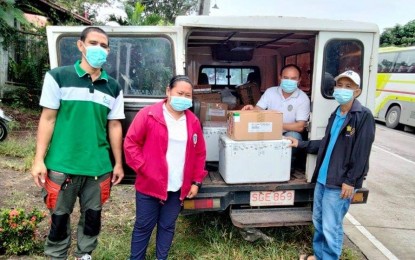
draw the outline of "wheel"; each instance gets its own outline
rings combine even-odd
[[[390,108],[386,115],[385,122],[387,127],[394,129],[399,125],[401,110],[399,106],[392,106],[394,107]]]
[[[0,121],[0,141],[3,141],[7,136],[8,132],[6,124],[4,122]]]

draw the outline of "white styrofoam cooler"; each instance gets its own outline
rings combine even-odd
[[[221,135],[219,143],[219,172],[227,184],[248,183],[281,182],[290,180],[291,152],[291,147],[286,146],[291,142],[283,139],[281,140],[246,141],[234,141],[225,135]]]
[[[227,122],[209,121],[207,121],[203,123],[203,133],[206,145],[206,161],[219,161],[219,137],[224,134],[226,134],[227,128]]]

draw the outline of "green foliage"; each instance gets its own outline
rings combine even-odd
[[[93,20],[96,15],[95,9],[99,6],[105,4],[110,6],[115,0],[90,0],[86,1],[82,0],[73,0],[69,1],[65,0],[54,0],[53,2],[66,9],[73,13],[83,16],[86,11],[89,15],[88,19]],[[79,25],[80,23],[78,20],[74,19],[67,20],[63,20],[59,17],[57,13],[53,12],[50,14],[43,14],[49,17],[52,16],[54,21],[58,21],[57,25]]]
[[[160,1],[144,0],[139,1],[135,0],[130,0],[125,2],[125,9],[127,16],[128,21],[119,23],[119,24],[124,25],[170,25],[174,24],[175,18],[179,15],[183,15],[187,14],[192,11],[196,10],[197,4],[197,0],[164,0]],[[111,21],[117,21],[116,19],[110,18]]]
[[[142,14],[144,13],[145,9],[145,7],[138,2],[137,2],[134,7],[132,12],[129,11],[128,4],[126,7],[126,11],[129,18],[131,24],[133,25],[137,25],[141,23],[142,19]]]
[[[149,0],[141,0],[140,2],[145,8],[144,12],[144,16],[156,15],[160,16],[162,20],[166,22],[166,24],[174,24],[175,18],[179,15],[183,15],[187,14],[192,11],[196,10],[197,6],[198,0],[163,0],[159,1]],[[126,3],[136,3],[136,0],[131,0]]]
[[[398,24],[392,28],[388,28],[384,30],[380,37],[380,46],[382,47],[393,46],[402,46],[400,47],[410,46],[415,44],[415,20],[413,20],[402,26]]]
[[[0,35],[2,39],[1,45],[5,48],[12,42],[18,39],[18,30],[14,26],[14,20],[18,21],[24,26],[30,26],[30,25],[25,18],[23,12],[14,5],[16,5],[15,0],[0,0]]]
[[[27,22],[24,16],[24,13],[19,9],[15,7],[15,0],[3,0],[1,1],[0,2],[0,18],[1,20],[5,20],[11,16],[13,18],[24,24],[28,23]]]
[[[79,15],[83,16],[85,11],[92,5],[97,4],[105,4],[110,1],[106,0],[87,0],[89,1],[81,0],[70,0],[72,1],[64,0],[56,0],[52,1],[59,5],[70,11]]]
[[[34,253],[40,250],[40,244],[37,235],[37,225],[46,217],[47,213],[35,209],[27,213],[22,209],[0,209],[0,254],[15,255]]]
[[[127,16],[127,21],[119,21],[110,16],[110,21],[115,21],[119,23],[121,25],[164,25],[168,24],[168,22],[164,20],[162,16],[158,14],[154,13],[146,14],[145,9],[146,11],[146,7],[139,2],[137,2],[133,5],[135,6],[128,4],[125,5],[125,9]]]
[[[9,57],[8,68],[8,74],[11,81],[23,86],[15,89],[15,90],[5,94],[3,102],[17,107],[38,108],[40,94],[44,75],[49,66],[48,57],[48,52],[44,28],[42,34],[35,34],[19,33],[19,40],[13,41],[12,44],[15,50],[13,57]]]

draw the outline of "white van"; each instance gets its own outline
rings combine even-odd
[[[377,58],[379,39],[378,27],[374,24],[349,21],[325,20],[301,18],[250,16],[243,17],[195,16],[179,16],[174,26],[136,26],[102,27],[110,36],[110,54],[105,68],[111,76],[118,80],[124,90],[126,119],[123,123],[124,133],[138,110],[145,106],[161,100],[165,95],[165,88],[172,75],[186,74],[197,84],[209,84],[213,92],[228,88],[231,92],[235,92],[235,87],[246,82],[250,73],[256,73],[261,92],[278,84],[279,70],[286,64],[297,64],[302,70],[301,88],[311,98],[311,112],[308,128],[304,136],[310,139],[319,139],[323,137],[329,116],[338,104],[332,97],[333,77],[347,69],[352,69],[359,73],[362,79],[362,92],[358,100],[373,111],[377,70]],[[237,227],[260,227],[304,224],[311,222],[311,210],[314,186],[310,181],[315,165],[315,155],[307,155],[303,168],[296,169],[288,182],[268,183],[226,184],[216,169],[209,172],[197,197],[193,200],[185,201],[185,212],[222,211],[229,210],[232,221]],[[84,27],[47,27],[47,33],[51,67],[73,64],[80,56],[75,43]],[[260,192],[281,192],[292,191],[295,196],[286,199],[283,207],[271,204],[261,207],[251,205],[252,194]],[[355,202],[365,203],[369,192],[363,188],[357,195]],[[133,183],[135,175],[127,166],[125,182]]]

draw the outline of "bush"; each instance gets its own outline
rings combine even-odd
[[[37,235],[37,225],[47,216],[46,212],[43,212],[36,209],[26,214],[23,209],[0,209],[0,254],[15,255],[27,254],[32,253],[38,250],[40,245],[40,242]]]

